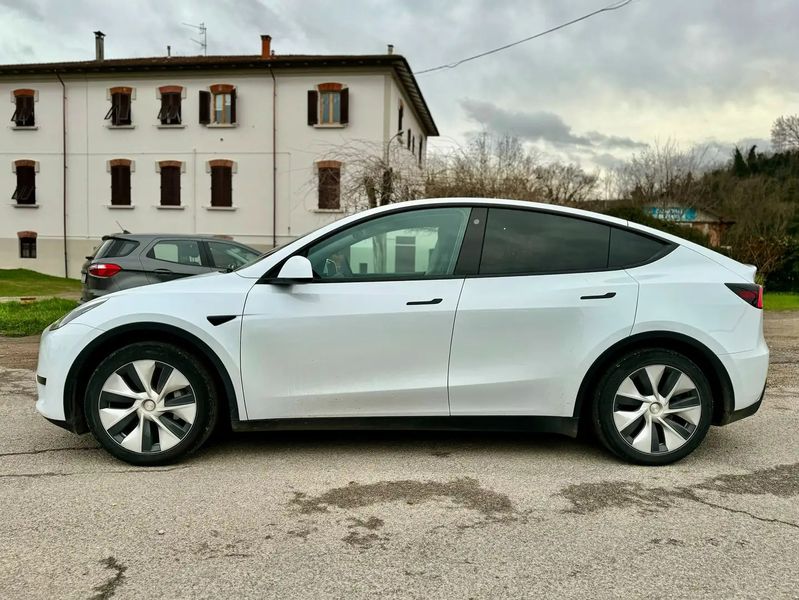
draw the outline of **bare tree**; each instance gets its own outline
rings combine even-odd
[[[595,197],[599,180],[597,175],[585,172],[582,168],[575,164],[552,163],[548,165],[536,168],[536,177],[542,189],[543,196],[542,200],[549,203],[560,204],[568,204],[584,202]]]
[[[499,137],[484,132],[472,138],[465,147],[460,147],[447,154],[434,157],[428,161],[425,185],[426,195],[430,197],[489,197],[528,200],[542,200],[544,191],[535,173],[539,165],[539,158],[537,153],[524,147],[518,138],[506,135]]]
[[[396,136],[387,143],[379,143],[363,140],[352,140],[340,145],[331,146],[322,153],[319,160],[329,157],[342,162],[341,185],[341,207],[350,214],[375,207],[419,198],[424,190],[424,178],[419,158],[406,148],[400,136]],[[309,182],[310,187],[316,185],[316,180]]]
[[[675,203],[685,206],[695,206],[702,191],[697,187],[699,176],[714,166],[707,158],[707,147],[695,146],[687,150],[681,149],[675,141],[668,140],[664,143],[657,142],[631,157],[629,161],[617,170],[619,192],[623,198],[630,199],[637,203],[664,207]]]
[[[771,131],[771,138],[772,144],[775,150],[780,152],[790,150],[799,149],[799,115],[778,116],[773,125]]]

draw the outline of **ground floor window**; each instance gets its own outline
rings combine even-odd
[[[19,237],[20,258],[37,258],[37,240],[35,236]]]

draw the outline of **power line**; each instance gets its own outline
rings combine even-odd
[[[414,72],[415,75],[423,74],[446,69],[453,69],[462,64],[489,55],[496,53],[554,32],[604,12],[608,12],[618,10],[631,3],[634,0],[623,0],[597,10],[557,26],[531,36],[472,56],[462,59],[458,61]]]

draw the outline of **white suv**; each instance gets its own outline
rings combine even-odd
[[[700,444],[711,424],[723,425],[754,413],[762,401],[769,355],[762,331],[762,289],[753,283],[756,270],[705,248],[631,222],[569,208],[505,200],[451,199],[415,201],[366,211],[317,230],[233,272],[211,274],[114,293],[82,306],[48,328],[42,336],[37,376],[40,414],[76,433],[90,431],[112,455],[134,464],[159,464],[198,449],[221,419],[230,419],[234,430],[270,429],[367,428],[497,429],[556,432],[575,436],[579,425],[590,425],[609,449],[632,463],[666,464],[686,456]]]

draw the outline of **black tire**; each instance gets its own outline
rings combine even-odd
[[[98,364],[89,380],[84,399],[84,409],[89,429],[100,444],[115,457],[133,465],[150,466],[167,464],[185,456],[199,448],[208,438],[213,431],[217,420],[219,403],[216,389],[212,379],[204,365],[193,355],[180,347],[160,342],[141,342],[128,345],[112,352]],[[106,430],[100,419],[101,394],[107,381],[114,373],[132,363],[141,360],[152,360],[174,367],[189,381],[196,408],[194,418],[187,431],[177,444],[163,451],[137,452],[125,448]]]
[[[621,458],[632,463],[644,465],[663,465],[673,463],[680,460],[695,450],[705,437],[711,424],[713,400],[710,385],[706,377],[695,363],[685,356],[675,351],[662,349],[644,349],[631,352],[614,361],[597,385],[592,406],[592,422],[594,430],[604,446]],[[633,447],[620,432],[614,421],[614,409],[617,405],[617,392],[624,381],[645,367],[654,365],[664,365],[680,371],[691,379],[698,394],[698,405],[701,409],[701,414],[689,437],[678,447],[671,451],[662,450],[649,452],[643,452]],[[663,425],[659,425],[660,436],[663,437]]]

